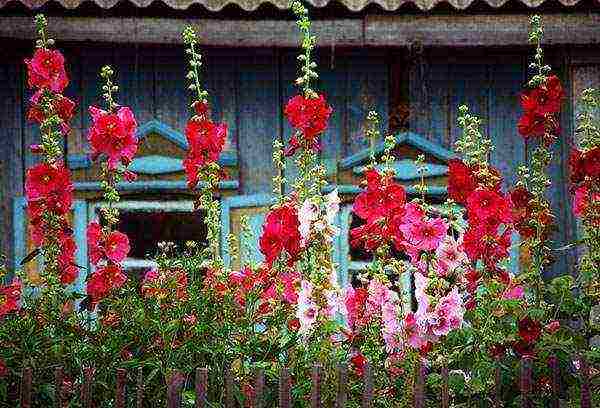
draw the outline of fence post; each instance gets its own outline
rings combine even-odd
[[[447,366],[446,367],[445,363],[441,370],[442,381],[441,398],[442,408],[449,408],[449,374]]]
[[[83,367],[83,382],[81,390],[81,399],[83,408],[92,408],[92,404],[91,391],[94,373],[94,369],[91,367]]]
[[[363,383],[364,385],[361,408],[371,408],[373,399],[373,377],[372,368],[370,362],[366,361],[363,371]]]
[[[497,356],[496,359],[495,375],[494,384],[494,397],[493,408],[501,408],[501,394],[502,390],[501,383],[502,385],[501,378],[501,367],[500,363],[501,357]]]
[[[291,408],[291,394],[290,377],[289,370],[285,367],[281,369],[279,383],[279,408]]]
[[[118,408],[125,408],[126,391],[125,386],[126,388],[126,375],[127,373],[125,369],[120,368],[116,370],[116,384],[115,407]]]
[[[234,408],[233,383],[233,379],[231,371],[229,367],[228,366],[225,370],[225,408]]]
[[[425,368],[421,359],[419,359],[417,367],[416,377],[414,385],[414,408],[425,408],[424,401],[424,383],[425,381],[424,376],[424,372]]]
[[[196,371],[195,385],[196,399],[195,404],[195,408],[205,408],[207,405],[208,378],[208,368],[197,368]]]
[[[32,380],[32,368],[27,367],[22,370],[20,393],[20,404],[21,408],[31,408]]]
[[[347,401],[347,389],[348,369],[346,364],[339,364],[337,368],[337,381],[338,379],[337,390],[335,408],[345,408]]]
[[[580,356],[579,361],[580,361],[581,381],[581,408],[591,408],[591,396],[590,392],[589,371],[589,365],[585,356]]]
[[[311,381],[312,384],[311,389],[311,408],[321,408],[321,391],[322,371],[322,367],[320,363],[315,363],[312,368]]]
[[[521,408],[530,408],[531,404],[530,403],[531,381],[532,371],[532,361],[531,357],[526,356],[521,359],[521,374],[520,378],[521,398]]]
[[[168,387],[167,404],[168,408],[181,408],[181,390],[184,383],[184,378],[183,374],[179,371],[175,370],[170,374],[168,381]]]
[[[554,355],[549,357],[548,363],[551,370],[552,388],[552,395],[551,408],[559,408],[560,406],[559,400],[560,380],[560,372],[558,362],[558,358]]]
[[[264,371],[261,369],[257,369],[255,376],[255,395],[254,408],[263,408],[264,396],[264,392],[265,380]]]
[[[143,375],[143,367],[138,367],[138,370],[136,384],[136,408],[142,408],[143,406],[143,396],[144,392]]]
[[[54,382],[55,390],[54,394],[55,402],[54,404],[55,408],[62,408],[63,396],[62,388],[64,377],[64,372],[63,367],[56,367],[54,373]]]

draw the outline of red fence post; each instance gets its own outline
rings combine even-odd
[[[31,403],[32,397],[31,399],[32,389],[32,369],[28,367],[23,369],[21,378],[20,399],[20,404],[21,408],[31,408]]]
[[[444,365],[441,370],[442,381],[441,398],[441,407],[444,408],[448,408],[449,406],[449,375],[448,368]]]
[[[144,392],[143,375],[143,369],[142,367],[138,367],[137,379],[136,384],[136,408],[142,408],[143,406],[143,396]]]
[[[591,408],[591,401],[590,386],[589,375],[590,377],[589,369],[589,365],[585,356],[580,356],[579,360],[580,364],[581,378],[581,408]]]
[[[312,385],[311,390],[311,408],[321,408],[321,391],[322,371],[322,367],[319,363],[315,363],[312,368],[311,381]]]
[[[181,391],[185,381],[184,375],[179,371],[175,370],[170,374],[168,381],[168,387],[167,404],[168,408],[181,408]]]
[[[531,405],[530,400],[532,373],[532,361],[531,357],[526,356],[521,359],[520,387],[521,391],[521,408],[530,408]]]
[[[116,384],[115,407],[118,408],[125,408],[126,390],[125,391],[126,383],[126,375],[127,373],[125,369],[116,369]]]
[[[335,408],[345,408],[347,401],[347,387],[348,373],[348,369],[346,364],[339,364],[337,368],[337,381],[338,379],[337,390]]]
[[[233,379],[231,371],[229,367],[228,366],[225,370],[225,408],[234,408],[233,382]]]
[[[255,389],[254,408],[262,408],[264,400],[264,394],[265,378],[263,369],[257,369],[255,376]]]
[[[361,408],[371,408],[373,399],[373,376],[372,369],[371,365],[369,361],[367,361],[364,366],[363,377],[363,383],[364,385]]]
[[[291,391],[290,376],[288,368],[282,368],[280,373],[279,386],[279,408],[291,408]]]
[[[548,362],[551,371],[552,389],[552,393],[551,408],[559,408],[560,406],[559,398],[560,382],[560,372],[558,362],[558,358],[555,356],[550,356]]]
[[[196,368],[195,390],[196,394],[195,408],[205,408],[207,405],[208,379],[208,368]]]
[[[55,399],[54,404],[55,408],[62,408],[63,396],[62,387],[64,379],[64,371],[62,367],[57,367],[54,372],[55,381],[54,382],[55,389],[54,396]]]
[[[94,369],[91,367],[83,367],[83,382],[81,390],[81,400],[83,408],[92,408],[92,404],[91,391],[94,373]]]
[[[424,383],[425,381],[424,376],[425,372],[425,368],[421,359],[420,358],[417,367],[416,377],[414,385],[414,408],[425,408],[424,401]]]

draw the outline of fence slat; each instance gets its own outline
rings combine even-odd
[[[94,373],[94,369],[91,367],[83,367],[83,382],[81,390],[81,400],[83,408],[92,408],[92,404],[91,391]]]
[[[116,369],[116,384],[115,407],[118,408],[125,408],[126,392],[126,375],[127,373],[125,369]]]
[[[521,360],[520,386],[521,394],[521,408],[530,408],[531,406],[530,396],[531,390],[532,364],[532,359],[529,357],[523,357]]]
[[[414,408],[424,408],[424,398],[425,368],[421,359],[419,359],[414,386]]]
[[[168,383],[168,387],[167,404],[168,408],[181,408],[181,392],[184,382],[184,378],[185,378],[181,372],[176,370],[170,375]]]
[[[348,372],[348,368],[346,364],[339,364],[337,368],[337,381],[338,379],[337,390],[335,408],[345,408],[347,401],[347,388]]]
[[[279,408],[291,408],[291,387],[289,370],[286,368],[282,368],[280,373],[279,386]]]
[[[494,408],[501,408],[502,406],[501,400],[502,386],[501,377],[501,373],[500,356],[496,360],[495,374],[494,387]]]
[[[64,377],[64,372],[63,367],[57,367],[54,371],[54,385],[55,389],[54,396],[55,399],[54,404],[55,408],[62,408],[63,396],[63,386],[62,388]]]
[[[580,356],[579,361],[580,361],[581,381],[581,408],[591,408],[590,380],[589,379],[590,374],[589,369],[589,365],[587,360],[585,356]]]
[[[447,366],[443,366],[441,370],[442,381],[441,398],[441,407],[444,408],[448,408],[449,406],[449,374]]]
[[[142,367],[138,367],[137,377],[136,384],[136,408],[142,408],[143,406],[144,385],[143,380],[143,369]]]
[[[363,408],[371,408],[373,400],[373,378],[372,367],[369,361],[366,361],[364,366],[363,375],[363,392],[361,406]]]
[[[551,370],[552,389],[552,393],[551,408],[559,408],[560,406],[559,398],[560,384],[560,372],[559,368],[558,359],[556,356],[550,356],[548,363]]]
[[[20,400],[20,404],[21,408],[31,408],[32,384],[32,369],[28,367],[23,369],[21,379]]]
[[[255,376],[255,391],[254,408],[263,408],[264,398],[264,394],[265,380],[264,371],[261,369],[257,369]]]
[[[196,368],[195,390],[196,394],[195,408],[205,408],[207,405],[208,379],[208,368]]]
[[[225,371],[225,408],[234,408],[233,382],[233,377],[230,368],[228,367]]]
[[[318,362],[313,365],[311,376],[311,381],[312,385],[311,390],[311,408],[321,408],[321,391],[322,371],[322,367]]]

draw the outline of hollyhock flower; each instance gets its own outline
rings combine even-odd
[[[403,329],[406,335],[407,340],[409,345],[415,349],[418,349],[423,346],[426,342],[422,335],[417,322],[415,314],[412,312],[408,312],[403,321]]]
[[[305,246],[309,238],[312,225],[318,218],[319,214],[317,207],[310,199],[306,199],[300,208],[298,213],[299,223],[299,230],[301,237],[301,245]]]
[[[97,221],[93,221],[88,225],[86,234],[88,245],[88,253],[90,260],[92,264],[97,265],[104,256],[104,252],[102,246],[103,236],[102,227]]]
[[[452,330],[460,328],[463,320],[464,313],[463,302],[456,286],[450,293],[440,299],[435,309],[434,313],[435,317],[430,322],[430,330],[434,335],[439,337],[447,335]]]
[[[359,352],[355,352],[351,358],[350,361],[352,368],[355,372],[357,376],[362,377],[364,374],[364,369],[367,362],[367,361],[363,354]]]
[[[62,284],[70,284],[74,282],[77,277],[79,272],[78,268],[75,264],[76,243],[71,235],[63,235],[61,237],[59,246],[60,250],[60,254],[58,258],[58,262],[60,273],[60,279]]]
[[[44,163],[40,163],[29,168],[26,174],[25,191],[28,202],[39,202],[43,207],[38,210],[47,209],[60,214],[63,214],[70,210],[72,203],[73,184],[72,184],[69,171],[61,161],[53,164]]]
[[[471,268],[465,275],[465,276],[467,283],[467,291],[471,293],[474,293],[477,289],[479,285],[481,277],[482,277],[481,273],[476,269],[475,268]]]
[[[462,249],[462,243],[460,238],[458,242],[450,235],[446,235],[436,250],[436,257],[438,265],[438,274],[441,276],[445,276],[449,273],[453,272],[454,270],[468,262],[468,257]]]
[[[20,306],[21,292],[22,285],[20,280],[14,277],[10,285],[0,286],[0,319],[8,314],[19,310]]]
[[[505,290],[502,295],[502,298],[506,300],[519,300],[524,298],[524,289],[522,286],[518,285],[509,285]]]
[[[329,118],[333,110],[327,103],[323,95],[320,95],[316,98],[308,98],[302,95],[296,95],[290,99],[285,107],[284,112],[291,126],[302,134],[306,148],[318,151],[320,147],[319,144],[318,136],[326,130]],[[295,134],[290,140],[290,144],[285,153],[288,156],[293,155],[297,149],[301,147],[302,143],[298,140]]]
[[[348,323],[351,329],[352,328],[365,325],[368,321],[365,321],[365,310],[368,293],[366,289],[360,287],[355,289],[350,285],[346,290],[345,303],[348,314]]]
[[[569,157],[570,177],[571,183],[575,185],[583,181],[586,175],[584,168],[584,153],[575,148],[571,150]]]
[[[104,111],[94,106],[90,106],[89,111],[92,118],[92,125],[89,131],[88,140],[92,149],[92,158],[95,158],[102,154],[106,155],[108,159],[107,162],[109,169],[113,170],[117,168],[120,163],[126,166],[131,162],[138,148],[138,142],[135,135],[137,127],[137,123],[131,109],[127,107],[119,107],[116,113]]]
[[[276,259],[284,252],[288,255],[288,264],[291,265],[296,261],[300,253],[301,247],[301,236],[299,230],[299,225],[298,214],[294,206],[287,204],[271,210],[266,216],[262,234],[259,241],[260,249],[266,259],[267,265],[271,266]]]
[[[536,137],[543,136],[546,132],[546,119],[542,116],[540,116],[532,112],[528,112],[521,116],[518,123],[517,128],[520,135],[527,139],[530,137]]]
[[[226,142],[227,134],[227,124],[216,124],[207,119],[200,119],[194,118],[188,122],[185,132],[189,147],[186,157],[183,161],[183,165],[188,179],[188,187],[192,189],[196,187],[199,181],[199,171],[204,167],[211,163],[217,162]]]
[[[0,359],[0,378],[5,378],[8,376],[9,372],[8,368],[6,365],[5,361],[1,358]]]
[[[489,353],[492,358],[496,359],[496,360],[501,358],[505,355],[506,351],[506,347],[504,345],[500,344],[496,344],[492,345],[489,350]]]
[[[586,152],[585,152],[583,160],[583,169],[586,176],[593,178],[600,178],[600,147],[596,147]]]
[[[69,80],[64,65],[64,56],[57,50],[51,50],[43,48],[37,48],[32,58],[24,60],[27,66],[28,76],[28,86],[31,88],[46,88],[57,93],[62,93],[68,84]]]
[[[539,339],[541,335],[542,326],[541,326],[540,322],[534,320],[529,317],[526,317],[518,321],[518,333],[521,338],[524,342],[529,344],[533,343]]]
[[[400,229],[403,233],[406,240],[411,246],[423,251],[435,251],[446,236],[449,227],[445,220],[440,217],[431,218],[427,217],[423,217],[416,220],[416,222],[405,223],[401,225]]]
[[[451,159],[448,163],[448,196],[450,198],[458,203],[464,204],[468,196],[474,191],[477,186],[476,179],[471,170],[465,163],[458,159]]]
[[[584,184],[575,190],[574,198],[573,213],[578,217],[582,217],[586,215],[588,209],[591,202],[596,202],[600,203],[600,192],[595,192],[592,194],[590,194],[588,189]],[[596,220],[595,223],[596,224],[600,223],[600,220]]]
[[[560,322],[557,320],[552,320],[552,321],[548,323],[545,327],[545,329],[548,333],[553,334],[557,332],[560,328]]]
[[[90,259],[92,264],[97,265],[101,260],[105,259],[117,264],[125,260],[130,250],[129,238],[124,234],[118,231],[111,231],[106,235],[98,222],[92,221],[88,226],[87,232],[88,250]]]
[[[523,109],[527,112],[542,116],[559,112],[562,100],[564,97],[564,91],[558,77],[554,75],[550,75],[543,84],[531,90],[524,92],[521,96],[521,104]]]
[[[507,198],[496,191],[485,189],[477,189],[468,197],[466,205],[469,218],[473,222],[491,221],[493,226],[502,223],[511,223],[512,217],[510,202]]]
[[[325,317],[332,320],[339,317],[346,319],[348,315],[348,311],[345,305],[345,300],[342,294],[338,290],[334,289],[324,291],[324,296],[326,300],[326,306],[323,312]]]
[[[87,293],[94,305],[103,299],[114,289],[121,287],[127,281],[127,276],[123,273],[122,269],[119,265],[111,264],[97,268],[89,277],[86,286]]]
[[[396,293],[394,292],[392,297],[384,303],[381,308],[382,332],[382,336],[388,352],[396,351],[402,348],[402,338],[401,336],[402,324],[398,317],[399,304],[399,300]]]
[[[512,346],[513,350],[517,356],[522,357],[534,357],[535,355],[535,347],[534,343],[527,342],[522,340],[513,343]]]
[[[313,284],[306,280],[302,280],[300,284],[301,288],[298,297],[296,316],[300,323],[300,328],[298,332],[302,336],[308,335],[317,319],[318,315],[318,306],[312,299]]]
[[[497,229],[491,229],[485,225],[481,226],[475,226],[471,225],[464,234],[463,243],[463,247],[467,255],[472,262],[476,262],[481,259],[487,267],[493,267],[500,260],[508,257],[510,248],[512,243],[512,231],[507,228],[499,235]]]
[[[74,115],[76,104],[70,98],[60,95],[55,95],[52,100],[52,109],[61,121],[60,125],[62,134],[65,135],[70,131],[70,127],[69,123]],[[27,120],[40,124],[47,119],[46,115],[40,103],[40,99],[42,96],[42,91],[38,90],[30,99],[30,107],[27,113]]]

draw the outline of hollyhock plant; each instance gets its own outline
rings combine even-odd
[[[113,112],[106,111],[91,105],[89,112],[92,118],[92,123],[88,135],[88,140],[92,149],[92,158],[95,159],[102,154],[106,155],[109,170],[114,170],[121,164],[128,166],[136,152],[138,147],[137,137],[135,135],[137,128],[137,123],[131,109],[127,107],[119,107]]]
[[[189,148],[183,163],[187,176],[189,189],[195,188],[199,181],[199,174],[201,170],[209,164],[217,162],[226,142],[227,134],[227,126],[224,124],[216,124],[209,120],[196,117],[190,120],[186,126],[185,133]]]

